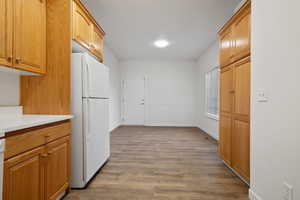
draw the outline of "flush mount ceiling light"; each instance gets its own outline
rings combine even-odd
[[[168,41],[164,39],[159,39],[161,40],[156,40],[154,43],[155,46],[159,48],[164,48],[170,45],[169,41]]]

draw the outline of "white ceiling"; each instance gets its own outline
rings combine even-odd
[[[121,59],[197,59],[201,54],[211,43],[217,39],[217,31],[232,14],[235,7],[239,4],[240,0],[81,0],[103,28],[107,34],[105,40],[108,45],[117,55]],[[153,46],[153,41],[161,38],[167,39],[171,42],[170,46],[164,49],[158,49]]]

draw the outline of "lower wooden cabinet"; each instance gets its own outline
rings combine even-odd
[[[39,200],[43,199],[44,187],[44,163],[45,159],[43,157],[44,148],[37,148],[37,149],[27,152],[15,157],[8,160],[4,162],[4,181],[3,200]]]
[[[223,131],[220,131],[220,135],[219,152],[220,157],[228,164],[231,165],[231,147],[232,129],[232,121],[231,116],[226,115],[222,115],[220,118],[220,129]]]
[[[10,157],[4,161],[4,173],[3,196],[3,200],[54,200],[61,194],[69,189],[70,169],[70,136],[71,129],[67,130],[70,126],[70,122],[66,122],[64,123],[56,124],[52,126],[30,131],[12,136],[7,139],[12,143],[14,139],[23,146],[27,148],[18,148],[20,152],[14,152],[14,156]],[[28,145],[22,144],[29,141],[20,140],[21,136],[24,136],[37,133],[38,131],[44,138],[44,144],[36,147],[37,142],[32,142],[33,148],[30,150],[24,150],[28,149]],[[14,147],[10,145],[7,145],[7,149]],[[9,155],[11,155],[12,150],[9,150]],[[50,137],[52,141],[48,141]]]
[[[70,165],[69,167],[70,144],[70,137],[67,137],[60,139],[51,143],[46,146],[47,152],[46,162],[45,169],[45,184],[46,192],[45,190],[46,198],[48,200],[52,200],[56,199],[56,197],[68,188],[69,184],[69,173]]]
[[[232,129],[233,129],[232,134],[232,161],[231,165],[233,169],[234,169],[242,176],[248,181],[250,180],[250,127],[249,122],[243,121],[237,120],[239,119],[234,119]]]

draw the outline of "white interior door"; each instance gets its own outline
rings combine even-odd
[[[146,79],[142,78],[141,79],[133,80],[127,80],[123,81],[123,121],[125,125],[144,125],[145,123],[145,80]]]

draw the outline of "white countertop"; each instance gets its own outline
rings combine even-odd
[[[5,132],[9,132],[37,126],[66,120],[73,118],[73,116],[71,115],[30,115],[24,114],[26,115],[9,116],[3,117],[5,116],[0,116],[0,138],[2,135],[3,137]]]

